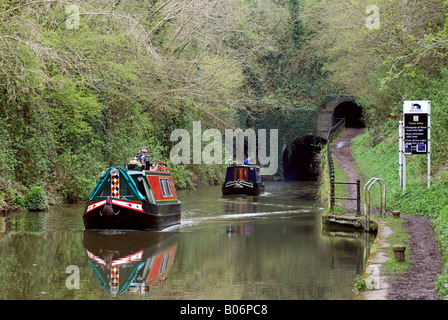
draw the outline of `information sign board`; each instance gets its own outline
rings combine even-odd
[[[405,192],[406,188],[406,155],[415,154],[427,154],[427,186],[430,187],[430,154],[431,150],[430,127],[430,101],[418,101],[403,101],[403,121],[399,121],[399,174],[400,186]]]
[[[429,112],[430,106],[429,101],[404,101],[403,106],[404,146],[404,154],[428,154],[428,146]]]

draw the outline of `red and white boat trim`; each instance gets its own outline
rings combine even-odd
[[[88,206],[85,213],[87,213],[105,204],[107,200],[101,200],[103,201],[96,202],[89,205]]]
[[[133,202],[125,201],[114,199],[110,199],[111,204],[114,205],[131,209],[135,211],[136,211],[144,213],[144,211],[142,207],[142,202],[137,202],[139,203]],[[86,214],[91,211],[105,204],[107,200],[101,200],[103,201],[96,202],[88,205],[86,212],[85,211]]]
[[[87,253],[89,259],[94,262],[105,266],[109,268],[134,262],[139,262],[143,260],[144,249],[129,255],[112,261],[108,264],[103,259],[89,251],[90,250],[86,249],[86,253]]]

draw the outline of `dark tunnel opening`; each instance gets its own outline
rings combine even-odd
[[[290,147],[285,149],[282,156],[283,168],[283,179],[286,181],[295,181],[316,180],[319,174],[319,162],[318,155],[321,149],[322,144],[326,143],[325,139],[309,135],[304,137],[303,139],[297,139]]]
[[[282,156],[283,166],[283,180],[288,181],[297,180],[301,181],[310,180],[316,180],[319,175],[319,152],[321,151],[322,145],[326,143],[326,139],[310,135],[305,137],[302,139],[298,139],[290,146],[285,149]],[[333,124],[336,124],[340,119],[345,118],[345,128],[361,128],[365,127],[362,108],[353,101],[345,101],[336,106],[333,113]]]
[[[366,127],[362,119],[363,117],[362,108],[354,102],[350,101],[340,103],[334,110],[333,115],[333,124],[336,124],[340,119],[345,118],[345,127],[354,128],[361,128]]]

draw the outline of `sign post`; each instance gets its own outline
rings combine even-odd
[[[400,189],[403,189],[404,188],[403,173],[403,157],[404,159],[403,150],[403,121],[399,121],[399,185]]]
[[[399,133],[400,139],[400,158],[400,172],[403,170],[400,184],[404,192],[406,188],[406,155],[415,154],[427,154],[427,187],[430,187],[430,101],[403,101],[403,113],[402,132]]]

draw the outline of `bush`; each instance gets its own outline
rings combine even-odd
[[[32,186],[28,191],[25,197],[25,207],[30,211],[42,211],[48,209],[49,205],[45,194],[43,188],[40,186]]]
[[[15,189],[11,189],[9,192],[9,205],[15,208],[24,208],[26,207],[26,203],[25,196]]]

